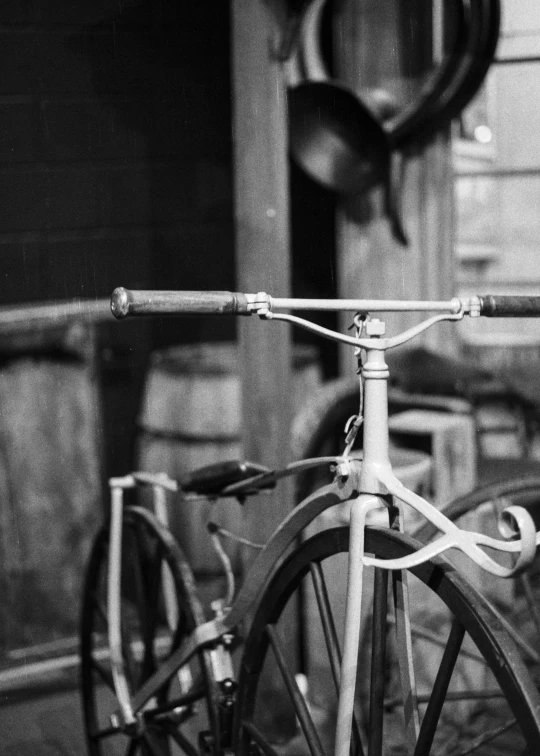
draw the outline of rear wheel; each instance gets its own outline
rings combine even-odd
[[[443,557],[407,571],[410,610],[407,622],[403,622],[401,579],[405,573],[365,568],[365,607],[358,670],[352,753],[391,756],[428,753],[451,756],[540,753],[540,697],[517,651],[496,613]],[[348,527],[325,530],[304,542],[280,567],[261,597],[246,643],[240,671],[236,729],[238,754],[263,753],[267,756],[332,753],[335,723],[349,535]],[[382,559],[401,557],[414,551],[420,544],[407,536],[387,529],[367,528],[365,551]],[[290,639],[284,634],[283,623],[289,609],[300,602],[306,615],[304,644],[307,649],[301,667],[289,658]],[[282,712],[294,711],[293,721],[285,728]]]
[[[119,709],[113,685],[108,645],[107,578],[109,546],[109,531],[105,526],[96,538],[88,566],[83,598],[81,633],[81,687],[84,722],[89,752],[93,756],[120,754],[164,754],[185,753],[189,756],[199,756],[198,731],[217,732],[216,697],[210,672],[209,651],[201,651],[169,681],[163,685],[145,707],[137,727],[124,728],[111,722],[111,716]],[[122,652],[131,697],[196,626],[204,621],[202,609],[197,598],[192,574],[177,543],[148,511],[134,507],[126,507],[124,514],[122,541],[121,618]],[[172,587],[168,604],[165,599],[165,583]]]

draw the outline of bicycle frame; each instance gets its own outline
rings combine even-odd
[[[232,606],[227,613],[200,626],[143,685],[131,702],[128,694],[119,645],[119,577],[109,575],[109,589],[118,596],[109,596],[111,621],[109,630],[115,689],[120,705],[119,715],[124,725],[134,721],[147,702],[165,682],[203,646],[219,643],[222,637],[235,632],[245,619],[270,577],[275,566],[295,538],[322,512],[337,504],[350,503],[350,543],[344,644],[340,683],[335,756],[349,756],[353,705],[355,694],[364,566],[373,566],[394,571],[399,610],[396,620],[397,630],[403,640],[400,664],[404,679],[410,682],[409,691],[414,689],[414,674],[410,660],[410,633],[408,627],[408,596],[405,569],[424,562],[451,548],[458,549],[487,571],[502,577],[510,577],[526,567],[534,557],[540,537],[529,514],[520,507],[511,507],[503,513],[500,529],[505,538],[520,536],[517,540],[499,540],[478,533],[462,531],[431,504],[401,484],[393,473],[389,457],[388,410],[387,389],[389,374],[384,351],[405,342],[440,320],[460,320],[466,311],[473,315],[479,304],[473,299],[465,306],[458,300],[417,307],[428,303],[399,303],[399,310],[447,310],[392,338],[384,338],[384,324],[377,319],[365,323],[365,337],[339,335],[291,315],[273,313],[268,295],[249,295],[255,297],[249,304],[262,318],[278,319],[302,325],[316,332],[353,345],[367,354],[362,366],[364,389],[364,440],[362,461],[346,455],[335,458],[336,472],[334,482],[316,491],[295,508],[277,529],[254,561]],[[389,512],[389,525],[402,529],[401,507],[403,503],[412,507],[439,529],[443,536],[409,556],[392,560],[379,560],[364,555],[364,534],[368,512],[382,508]],[[406,714],[407,730],[412,740],[418,737],[419,725],[417,703],[409,696]],[[513,568],[503,567],[485,553],[482,546],[518,555]],[[134,486],[133,478],[111,480],[116,511],[121,510],[121,488]],[[225,489],[224,494],[235,495],[254,484],[252,479]],[[298,468],[292,465],[290,470],[278,471],[276,477],[294,473]],[[290,307],[293,300],[279,300],[279,306]],[[395,309],[385,304],[378,309]]]

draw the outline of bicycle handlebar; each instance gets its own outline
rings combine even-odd
[[[264,314],[275,309],[294,309],[375,312],[424,311],[467,312],[473,315],[481,315],[489,317],[540,317],[540,296],[522,296],[488,295],[445,301],[367,300],[346,300],[284,299],[275,298],[263,293],[251,294],[223,291],[131,291],[119,286],[111,295],[111,309],[115,317],[162,315],[237,315]]]
[[[222,291],[131,291],[119,286],[114,290],[111,297],[111,309],[114,316],[119,319],[134,315],[163,315],[182,314],[205,315],[230,315],[251,314],[248,308],[248,300],[245,294]]]
[[[480,297],[480,314],[489,317],[540,317],[540,296],[517,296],[495,295],[486,295]]]

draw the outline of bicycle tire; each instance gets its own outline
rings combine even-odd
[[[81,666],[81,695],[84,728],[90,756],[104,756],[115,753],[144,754],[171,754],[174,742],[190,756],[199,754],[197,739],[199,730],[206,730],[218,737],[217,693],[212,679],[209,651],[201,651],[170,681],[164,684],[138,718],[138,726],[126,727],[111,724],[110,716],[119,709],[113,685],[108,652],[106,585],[109,531],[106,524],[97,535],[90,555],[83,592],[80,642]],[[197,597],[193,575],[177,542],[148,510],[130,505],[124,510],[122,548],[121,620],[123,655],[131,696],[155,670],[160,661],[167,659],[185,637],[204,621],[203,610]],[[163,583],[165,571],[171,576],[175,591],[175,621],[167,623],[163,598]],[[201,720],[195,733],[191,724],[196,717]]]
[[[540,696],[517,651],[495,611],[443,556],[408,571],[415,600],[411,602],[411,613],[419,614],[421,619],[434,618],[440,630],[441,611],[452,619],[450,632],[440,639],[445,652],[429,637],[420,647],[416,641],[412,647],[415,663],[422,662],[426,667],[418,677],[420,706],[424,707],[416,749],[404,747],[403,698],[397,690],[396,665],[393,661],[386,601],[389,577],[387,570],[365,568],[377,578],[373,599],[376,632],[372,636],[372,654],[362,644],[358,684],[367,679],[369,658],[374,659],[368,690],[357,689],[359,706],[355,711],[357,734],[351,754],[367,753],[359,745],[370,739],[369,754],[396,756],[407,753],[468,754],[539,753],[540,743]],[[281,694],[276,684],[272,690],[273,709],[281,698],[292,704],[300,725],[292,735],[275,730],[265,708],[265,690],[259,686],[272,655],[267,653],[270,647],[277,655],[286,653],[286,642],[279,639],[279,621],[314,571],[318,575],[315,604],[328,619],[320,623],[328,658],[339,658],[338,628],[334,624],[341,607],[331,578],[337,574],[332,560],[344,560],[350,544],[347,526],[323,531],[305,541],[281,564],[261,596],[247,638],[240,667],[235,728],[235,753],[241,756],[257,753],[267,756],[329,752],[325,746],[332,748],[335,701],[328,701],[328,678],[332,679],[332,664],[326,661],[322,698],[317,690],[306,698],[298,691],[290,666],[280,666]],[[365,552],[384,558],[401,557],[418,549],[420,542],[390,529],[367,528]],[[466,636],[454,666],[448,663],[456,637]],[[319,658],[302,671],[309,680],[317,680]],[[479,683],[488,686],[489,707],[481,704]],[[440,675],[430,671],[437,654]],[[371,698],[371,713],[366,717],[365,698]],[[417,599],[427,592],[428,599],[421,607]],[[479,668],[483,672],[483,683],[476,682]],[[315,614],[309,619],[312,634]],[[294,692],[292,697],[286,692],[287,684]],[[460,686],[463,681],[472,688]]]

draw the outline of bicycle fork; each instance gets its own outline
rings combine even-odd
[[[346,605],[344,645],[341,669],[335,747],[335,756],[350,756],[350,746],[352,734],[352,724],[357,678],[359,646],[362,627],[365,528],[368,514],[375,509],[388,508],[382,497],[364,494],[352,503],[350,517],[350,539]],[[398,660],[404,697],[407,739],[413,747],[419,734],[419,723],[414,670],[411,662],[412,654],[408,598],[407,573],[401,570],[392,571],[393,589],[396,615],[395,623],[399,652]],[[374,681],[374,689],[379,690],[379,698],[372,694],[370,702],[370,722],[382,711],[384,690],[381,684],[382,679]],[[376,588],[375,602],[382,598],[385,603],[386,581],[383,576],[384,587]],[[381,728],[373,727],[373,732],[381,732]],[[402,530],[401,513],[400,514],[399,530]],[[372,666],[377,665],[377,660],[372,659]],[[385,604],[380,609],[381,613],[385,612]],[[377,609],[374,603],[374,616]]]
[[[364,416],[364,451],[360,484],[361,495],[350,503],[350,538],[346,606],[344,647],[341,667],[335,750],[335,756],[350,756],[353,713],[357,676],[359,644],[361,636],[364,565],[364,546],[366,521],[371,511],[382,508],[399,512],[398,525],[403,530],[402,509],[395,509],[393,498],[388,497],[388,491],[380,482],[380,470],[391,471],[389,456],[387,381],[389,374],[383,349],[368,349],[362,369],[365,389]],[[419,722],[412,654],[408,599],[407,573],[402,570],[392,572],[400,671],[404,695],[407,741],[414,747],[419,731]],[[372,695],[370,703],[370,722],[382,711],[384,690],[381,681],[375,681],[378,694]],[[386,577],[382,585],[376,588],[376,602],[382,597],[385,604],[374,608],[382,613],[386,612]],[[376,660],[372,659],[372,668],[377,675]],[[370,742],[369,753],[376,747],[375,743]],[[381,732],[381,728],[372,727],[373,732]],[[384,660],[378,660],[382,666]]]

